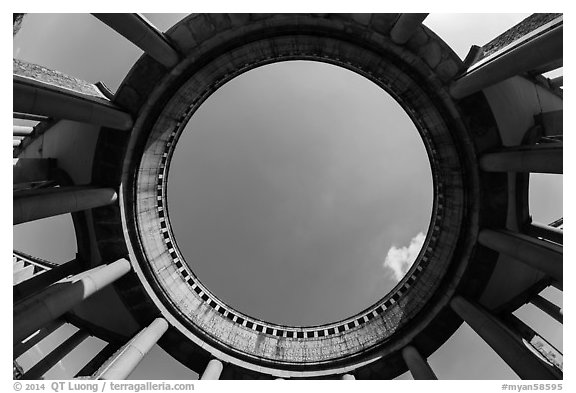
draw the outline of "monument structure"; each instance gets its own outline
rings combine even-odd
[[[562,379],[562,372],[559,352],[511,313],[529,301],[562,323],[562,310],[538,294],[549,285],[562,289],[562,230],[532,221],[528,203],[529,173],[562,173],[562,78],[548,79],[541,74],[562,66],[563,18],[561,14],[534,14],[484,46],[471,48],[468,56],[462,61],[445,42],[421,23],[428,14],[191,14],[163,34],[138,14],[98,14],[94,16],[144,51],[114,94],[105,87],[14,59],[14,118],[39,120],[35,127],[14,126],[14,225],[64,213],[72,213],[78,248],[77,259],[58,266],[14,250],[14,360],[66,322],[79,329],[30,370],[14,367],[14,376],[36,379],[91,335],[108,342],[75,376],[102,379],[125,379],[155,343],[205,379],[299,379],[303,378],[352,379],[392,379],[408,370],[416,380],[437,378],[425,359],[445,343],[462,323],[468,324],[522,379]],[[274,324],[245,315],[226,304],[196,277],[175,243],[166,206],[166,182],[174,148],[186,123],[206,98],[226,82],[250,69],[287,59],[320,61],[347,68],[371,80],[394,97],[414,121],[428,153],[434,181],[433,215],[424,245],[411,269],[392,291],[374,305],[343,320],[320,326],[299,327]]]

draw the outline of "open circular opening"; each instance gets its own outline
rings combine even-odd
[[[167,198],[170,223],[179,248],[188,265],[201,282],[225,303],[250,316],[270,322],[291,326],[319,325],[344,319],[365,309],[384,297],[407,272],[419,253],[429,227],[434,196],[431,171],[425,147],[415,125],[400,105],[380,87],[354,72],[329,64],[310,61],[287,61],[262,66],[242,74],[222,86],[204,102],[188,122],[175,148],[169,170]]]

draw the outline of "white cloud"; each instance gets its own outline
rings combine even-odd
[[[425,234],[421,232],[412,238],[409,245],[404,247],[399,248],[393,245],[388,251],[387,255],[383,264],[384,268],[392,271],[394,277],[398,282],[405,275],[418,255],[421,249],[425,239]]]

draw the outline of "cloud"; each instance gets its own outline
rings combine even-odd
[[[390,270],[397,281],[400,281],[412,265],[421,249],[425,239],[424,233],[420,232],[410,240],[410,245],[400,248],[393,246],[389,249],[383,265],[384,268]]]

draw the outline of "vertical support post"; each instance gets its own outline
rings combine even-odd
[[[13,308],[13,341],[15,345],[51,321],[59,317],[90,296],[109,284],[115,281],[130,271],[132,265],[125,259],[121,259],[86,275],[76,281],[56,284],[37,294],[26,299]]]
[[[426,360],[421,355],[415,347],[411,346],[406,346],[402,351],[402,356],[408,367],[412,375],[414,380],[436,380],[438,379]]]
[[[203,380],[217,380],[219,379],[223,369],[223,363],[216,359],[211,359],[208,364],[205,370],[200,379]]]
[[[559,376],[554,369],[542,361],[528,348],[527,344],[523,343],[514,333],[501,322],[491,315],[485,310],[461,297],[457,296],[451,300],[450,306],[513,370],[521,379],[540,379],[544,380],[553,379],[558,379]]]
[[[126,379],[134,370],[143,358],[158,341],[168,328],[168,322],[162,318],[157,318],[147,327],[141,331],[125,345],[94,374],[94,379],[107,380],[119,380]]]

